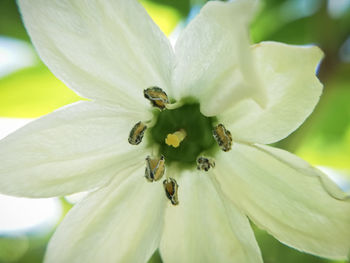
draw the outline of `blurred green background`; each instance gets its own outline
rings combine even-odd
[[[324,166],[346,173],[350,172],[350,0],[263,0],[260,11],[251,26],[251,38],[254,43],[266,40],[271,40],[300,45],[307,44],[318,44],[326,54],[318,75],[325,87],[323,95],[312,116],[295,132],[288,137],[275,145],[295,153],[315,165]],[[15,1],[11,0],[0,0],[0,136],[25,122],[27,118],[34,118],[50,112],[64,105],[77,101],[79,97],[53,76],[37,57],[21,21]],[[60,198],[55,216],[44,220],[42,224],[33,225],[28,227],[6,229],[2,226],[6,202],[0,202],[0,263],[17,262],[25,263],[42,262],[46,244],[57,225],[72,205],[68,199]],[[173,39],[206,2],[202,0],[143,0],[142,3],[162,30]],[[319,262],[335,262],[304,254],[283,245],[264,232],[254,227],[259,244],[266,263]],[[157,251],[149,262],[156,263],[162,262]],[[30,213],[31,209],[28,204],[26,213]],[[39,205],[44,211],[48,209]]]

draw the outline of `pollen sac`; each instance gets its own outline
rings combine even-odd
[[[137,123],[136,123],[130,132],[128,140],[129,143],[133,145],[137,145],[141,142],[144,135],[144,133],[147,128],[147,126],[143,123],[141,121]]]
[[[151,101],[152,106],[157,107],[162,110],[164,109],[169,102],[167,94],[160,88],[158,87],[151,87],[144,90],[144,97]]]
[[[165,170],[165,160],[164,156],[162,156],[158,159],[153,159],[149,156],[147,156],[146,160],[146,164],[145,175],[146,179],[151,182],[160,180],[164,174]]]
[[[232,145],[232,136],[230,132],[221,124],[218,124],[213,130],[213,135],[218,144],[222,150],[226,152],[230,150]]]
[[[178,197],[178,185],[175,179],[171,178],[167,178],[167,179],[163,181],[163,184],[167,198],[170,200],[173,205],[177,205],[179,204]]]
[[[215,166],[215,162],[211,158],[207,158],[202,156],[197,159],[197,169],[200,170],[208,171],[210,168],[214,168]]]

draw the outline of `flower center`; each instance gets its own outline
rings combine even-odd
[[[140,121],[134,125],[129,134],[128,142],[132,145],[137,145],[141,143],[147,127],[146,123],[150,125],[147,141],[150,147],[154,149],[154,145],[159,145],[157,156],[147,156],[146,160],[145,177],[149,182],[155,182],[161,179],[165,173],[166,178],[163,182],[163,186],[167,197],[173,205],[179,205],[178,194],[178,185],[175,179],[170,177],[166,173],[166,168],[165,161],[168,165],[173,162],[180,163],[178,169],[191,169],[196,168],[206,172],[215,167],[215,161],[212,157],[218,148],[217,145],[225,152],[231,150],[232,142],[232,135],[223,124],[213,125],[218,120],[214,117],[206,117],[200,113],[200,105],[192,99],[187,99],[170,105],[167,94],[160,87],[151,87],[144,90],[144,97],[150,101],[153,107],[158,108],[154,113],[154,119],[145,123]]]
[[[213,156],[213,154],[218,147],[215,147],[216,143],[212,133],[214,125],[215,118],[211,117],[206,117],[201,114],[198,102],[197,103],[186,104],[176,109],[172,110],[165,109],[161,112],[157,111],[154,113],[156,120],[156,124],[151,128],[149,133],[150,137],[148,141],[159,145],[159,156],[162,155],[165,157],[167,163],[175,162],[179,162],[185,165],[191,165],[192,168],[196,166],[196,161],[199,156],[204,153]]]

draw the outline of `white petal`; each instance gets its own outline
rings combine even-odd
[[[284,150],[268,146],[262,145],[256,145],[256,147],[277,159],[283,163],[289,166],[303,174],[313,176],[319,177],[320,180],[324,187],[327,192],[335,198],[340,199],[345,199],[349,198],[349,190],[346,189],[342,190],[341,185],[341,178],[339,174],[337,179],[334,176],[337,176],[337,174],[333,172],[334,178],[338,180],[332,180],[331,174],[328,174],[324,171],[318,169],[310,165],[309,163],[295,155]],[[345,180],[343,179],[343,185]],[[329,170],[326,171],[329,172]]]
[[[153,86],[158,86],[166,90],[170,84],[170,73],[173,62],[173,51],[167,39],[147,14],[143,7],[135,0],[100,1],[96,0],[84,1],[58,0],[34,0],[30,1],[18,0],[19,5],[25,25],[38,52],[43,60],[57,77],[70,87],[85,97],[101,101],[105,103],[115,104],[134,109],[149,105],[143,97],[143,89]]]
[[[92,102],[81,102],[64,108],[30,123],[26,126],[0,141],[0,192],[11,195],[35,197],[57,196],[64,195],[93,188],[104,184],[121,169],[138,162],[144,162],[143,146],[133,146],[128,143],[129,132],[133,126],[142,116],[104,107]]]
[[[311,167],[307,167],[295,157],[289,158],[290,153],[282,153],[282,150],[277,150],[281,153],[277,159],[276,151],[269,147],[250,146],[236,143],[229,153],[222,153],[217,159],[217,164],[215,168],[221,170],[217,177],[222,189],[226,195],[250,217],[257,225],[266,230],[282,242],[297,249],[320,256],[337,259],[345,259],[350,249],[350,202],[337,200],[327,193],[318,177]]]
[[[323,55],[322,51],[316,46],[295,46],[272,42],[263,42],[252,47],[253,55],[260,78],[267,91],[268,102],[264,110],[251,101],[247,100],[241,103],[223,115],[221,119],[233,135],[236,140],[267,144],[281,140],[300,126],[313,110],[318,101],[322,91],[322,85],[317,78],[315,74],[315,70]]]
[[[165,263],[188,263],[198,262],[205,263],[218,262],[222,263],[229,262],[238,262],[242,263],[249,262],[262,262],[260,251],[249,223],[248,219],[230,202],[223,197],[221,192],[216,188],[217,183],[210,178],[208,174],[200,174],[187,172],[178,180],[179,188],[179,205],[175,207],[169,204],[166,212],[165,227],[160,248],[161,255]]]
[[[216,115],[226,109],[243,99],[251,97],[259,103],[264,104],[264,96],[265,94],[256,78],[256,74],[252,65],[247,26],[255,10],[256,1],[248,0],[238,0],[227,3],[215,1],[208,2],[197,16],[187,27],[180,36],[176,44],[175,49],[177,62],[174,73],[173,80],[174,94],[176,99],[193,96],[192,97],[199,98],[201,105],[201,112],[208,116]]]
[[[56,231],[49,244],[45,260],[46,263],[59,263],[63,262],[76,263],[86,262],[122,263],[126,262],[139,263],[147,262],[158,246],[163,225],[166,198],[161,183],[150,183],[143,177],[144,171],[143,165],[142,168],[124,169],[120,178],[129,177],[121,183],[118,179],[106,187],[91,194],[71,210]]]

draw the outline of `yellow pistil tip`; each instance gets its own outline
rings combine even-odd
[[[165,140],[165,142],[166,144],[175,148],[177,148],[180,144],[185,138],[186,137],[186,133],[185,130],[181,129],[181,130],[175,132],[171,134],[168,134]]]

